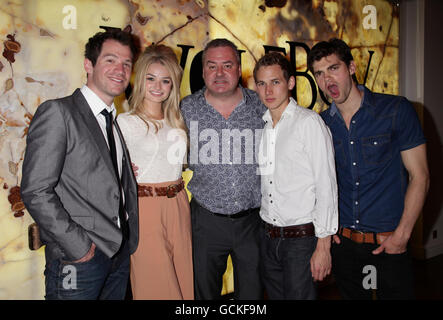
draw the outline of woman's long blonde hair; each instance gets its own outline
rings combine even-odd
[[[162,108],[165,121],[170,127],[182,129],[187,133],[187,128],[179,108],[180,98],[180,87],[183,71],[177,61],[177,57],[169,46],[161,45],[152,45],[146,48],[142,55],[138,59],[135,65],[136,72],[134,82],[134,87],[128,102],[129,102],[130,112],[136,115],[145,122],[149,131],[150,125],[154,126],[156,133],[161,126],[161,123],[143,112],[144,108],[144,103],[146,80],[146,74],[149,66],[155,63],[160,63],[166,68],[170,75],[172,82],[172,88],[169,96],[162,104]]]

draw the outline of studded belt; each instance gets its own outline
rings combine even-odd
[[[172,184],[166,187],[157,187],[141,185],[138,185],[138,196],[141,197],[148,197],[165,196],[169,198],[171,198],[176,197],[176,196],[180,191],[184,189],[184,181],[182,181],[178,184]]]

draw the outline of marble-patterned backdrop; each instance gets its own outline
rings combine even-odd
[[[315,0],[309,1],[261,0],[0,0],[0,38],[2,42],[0,61],[0,299],[42,299],[44,295],[44,249],[33,251],[28,250],[28,225],[33,222],[20,200],[19,191],[27,128],[37,107],[46,100],[69,95],[87,79],[82,65],[84,45],[89,37],[100,30],[100,26],[127,28],[140,37],[143,44],[164,43],[173,48],[185,70],[181,90],[182,96],[190,94],[201,76],[197,66],[198,54],[210,38],[225,37],[233,41],[242,50],[243,84],[253,89],[252,72],[256,60],[265,52],[264,45],[283,48],[298,70],[296,98],[301,104],[319,111],[327,107],[315,87],[311,90],[310,75],[306,73],[306,49],[318,41],[338,36],[349,43],[358,66],[357,78],[371,89],[379,92],[398,93],[398,6],[395,1],[379,0]],[[127,104],[124,96],[118,98],[118,107],[121,112],[126,109]],[[232,290],[228,281],[225,290]]]

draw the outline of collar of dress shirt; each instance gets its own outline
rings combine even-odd
[[[283,119],[287,117],[291,117],[294,115],[296,107],[298,106],[295,100],[291,96],[290,99],[289,103],[283,112],[281,118],[279,119]],[[262,118],[266,122],[272,122],[272,119],[271,114],[269,109],[267,109]]]
[[[108,106],[99,98],[97,94],[92,91],[87,85],[84,85],[80,90],[82,94],[83,94],[91,109],[95,117],[96,117],[100,114],[102,110],[106,108],[107,111],[113,113],[113,117],[115,120],[116,110],[114,103],[113,102],[111,106]]]

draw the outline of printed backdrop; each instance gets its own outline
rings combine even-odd
[[[2,42],[0,61],[0,299],[42,299],[44,295],[44,250],[32,251],[28,249],[27,227],[33,222],[20,200],[19,189],[27,129],[37,107],[46,100],[68,95],[87,81],[83,66],[83,50],[88,38],[103,27],[124,28],[140,36],[144,46],[154,43],[162,43],[172,47],[185,71],[180,94],[185,96],[201,87],[201,51],[210,38],[225,37],[234,42],[242,52],[242,84],[253,89],[252,71],[256,61],[268,50],[283,51],[297,68],[297,83],[294,95],[300,104],[318,111],[325,109],[327,105],[315,85],[312,75],[306,72],[306,54],[315,42],[335,37],[345,40],[350,46],[358,67],[357,79],[376,92],[398,93],[398,79],[399,7],[395,1],[379,0],[274,0],[27,0],[0,0],[0,38]],[[232,272],[227,271],[223,293],[232,292]],[[118,100],[118,111],[127,111],[127,103],[123,94]]]

